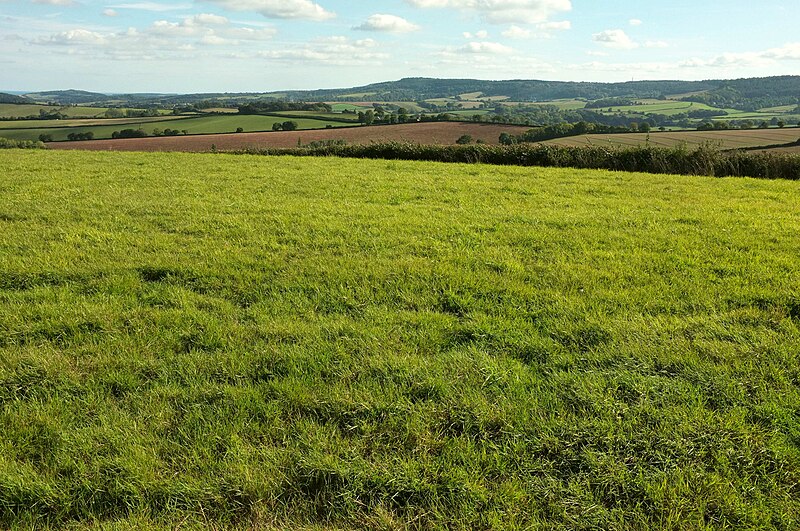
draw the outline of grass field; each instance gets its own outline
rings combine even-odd
[[[648,143],[655,146],[672,147],[684,144],[690,147],[697,146],[708,142],[723,149],[750,148],[764,146],[771,146],[791,143],[800,140],[800,128],[774,128],[772,129],[761,129],[714,131],[687,131],[640,133],[602,134],[593,134],[561,138],[542,142],[546,144],[570,146],[601,145],[633,146]]]
[[[165,119],[153,118],[145,122],[135,122],[116,123],[109,125],[75,126],[60,128],[18,129],[0,129],[0,136],[17,140],[36,140],[40,134],[51,134],[54,141],[66,140],[68,134],[92,131],[97,139],[107,139],[112,137],[112,132],[127,128],[137,129],[141,128],[149,134],[155,129],[163,129],[187,130],[189,134],[233,133],[240,127],[246,132],[259,131],[269,131],[274,123],[279,123],[289,120],[297,122],[299,129],[323,129],[329,125],[333,127],[346,127],[353,124],[306,118],[285,118],[273,116],[247,115],[214,115],[184,118],[177,120],[171,117]]]
[[[34,129],[57,128],[99,126],[113,125],[118,126],[131,126],[136,129],[141,124],[156,121],[162,121],[181,120],[186,119],[186,116],[175,115],[177,116],[130,118],[107,119],[109,118],[83,119],[45,120],[24,120],[0,121],[0,136],[2,136],[3,130],[16,129]]]
[[[0,118],[21,117],[26,117],[31,115],[38,116],[41,110],[49,112],[56,111],[71,118],[101,118],[108,111],[108,107],[69,106],[57,106],[37,105],[33,104],[29,105],[5,104],[0,104]],[[122,108],[123,112],[128,109]],[[167,114],[168,111],[161,111]]]
[[[73,524],[71,528],[560,529],[796,529],[800,523],[800,192],[796,182],[676,177],[569,170],[223,155],[30,152],[0,152],[0,486],[0,527],[35,528]]]

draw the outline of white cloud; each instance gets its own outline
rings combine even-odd
[[[53,35],[45,39],[42,43],[46,43],[58,45],[101,45],[107,42],[106,36],[100,33],[91,31],[84,29],[75,29]]]
[[[788,43],[782,47],[770,49],[758,52],[724,53],[708,59],[694,58],[681,62],[679,66],[687,68],[729,68],[734,67],[739,68],[762,67],[770,66],[782,61],[800,61],[800,42],[796,43]]]
[[[645,48],[668,48],[669,46],[668,42],[662,41],[647,41],[643,44]]]
[[[513,49],[500,43],[486,42],[471,42],[457,49],[458,53],[481,54],[506,55],[513,53]]]
[[[466,39],[470,40],[475,39],[486,39],[489,35],[488,31],[484,30],[481,30],[475,33],[467,32],[462,33],[462,36]]]
[[[405,0],[412,6],[422,8],[450,8],[460,10],[477,12],[487,22],[500,24],[507,23],[520,23],[533,24],[545,22],[557,13],[567,12],[572,9],[571,0]]]
[[[367,18],[365,22],[354,28],[355,30],[384,32],[393,33],[407,33],[416,31],[421,28],[403,18],[397,16],[385,14],[374,14]]]
[[[390,56],[378,50],[378,42],[372,39],[351,40],[342,36],[335,36],[316,40],[299,47],[286,49],[262,51],[255,54],[259,58],[289,63],[293,64],[299,62],[313,63],[324,66],[347,66],[360,65],[379,66]]]
[[[256,12],[268,18],[289,19],[302,19],[318,21],[328,20],[337,16],[332,12],[328,11],[320,5],[309,0],[204,0],[231,11],[237,11]]]
[[[102,13],[104,16],[109,17],[114,17],[118,16],[118,12],[113,9],[105,9]]]
[[[137,2],[133,3],[126,3],[107,6],[111,9],[122,9],[139,10],[157,12],[175,11],[178,10],[190,9],[192,5],[187,3],[179,4],[164,4],[153,2]]]
[[[593,35],[592,37],[593,41],[597,42],[609,48],[622,49],[633,49],[639,47],[639,44],[635,42],[621,29],[616,29],[614,30],[607,30]]]
[[[36,4],[66,7],[78,5],[74,0],[32,0],[32,3]]]
[[[70,54],[119,59],[167,59],[185,56],[186,53],[196,50],[198,46],[234,46],[243,42],[263,42],[272,39],[277,31],[273,28],[255,28],[232,25],[227,18],[211,14],[200,14],[187,17],[177,22],[160,20],[143,29],[130,28],[120,32],[95,31],[83,28],[73,29],[32,40],[32,44],[49,47],[53,51]],[[191,58],[198,58],[197,54],[192,54]]]
[[[550,22],[539,24],[537,27],[542,30],[571,30],[572,26],[570,21],[560,21],[556,22]]]
[[[635,18],[629,20],[629,25],[632,26],[641,26],[643,23],[643,21],[639,19],[635,19]]]
[[[533,33],[529,30],[515,25],[512,25],[506,30],[501,34],[505,37],[515,39],[526,39],[531,37]]]

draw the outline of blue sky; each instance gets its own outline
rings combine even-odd
[[[0,42],[5,52],[0,59],[0,90],[40,90],[72,88],[110,92],[212,92],[344,87],[414,76],[455,78],[620,81],[648,79],[715,79],[800,73],[800,2],[768,0],[652,1],[606,0],[392,0],[380,2],[329,0],[0,0]]]

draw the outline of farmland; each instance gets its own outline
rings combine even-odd
[[[719,131],[693,131],[642,133],[602,134],[591,134],[548,140],[543,144],[570,146],[597,145],[631,146],[648,144],[656,146],[669,147],[684,145],[690,147],[707,144],[724,149],[731,149],[752,148],[766,146],[774,146],[792,143],[800,140],[800,128],[733,130]]]
[[[359,124],[309,118],[291,118],[276,116],[244,115],[227,115],[218,115],[182,117],[168,117],[164,119],[152,118],[148,121],[132,120],[113,122],[113,125],[79,125],[71,122],[68,127],[35,127],[38,121],[26,121],[26,127],[35,126],[32,128],[2,129],[0,136],[17,140],[35,140],[42,134],[50,134],[54,141],[66,140],[69,133],[92,132],[97,139],[111,138],[113,132],[124,128],[143,129],[149,134],[155,129],[164,129],[185,130],[192,135],[235,132],[239,127],[246,131],[268,131],[272,129],[273,124],[290,120],[296,122],[299,129],[323,129],[327,127],[345,127]],[[21,122],[9,122],[19,125]]]
[[[488,143],[496,144],[502,132],[521,133],[529,129],[525,127],[461,122],[428,122],[385,126],[355,127],[301,131],[169,137],[56,143],[48,144],[52,149],[143,151],[209,151],[213,147],[218,150],[230,150],[271,147],[278,148],[287,148],[309,143],[332,140],[338,140],[353,144],[363,144],[391,141],[446,145],[453,144],[463,135],[470,135],[475,140],[482,140]]]
[[[800,188],[793,182],[407,162],[204,154],[26,152],[0,151],[0,504],[0,527],[236,528],[697,529],[796,529],[800,523],[800,210]]]

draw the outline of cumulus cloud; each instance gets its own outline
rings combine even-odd
[[[632,26],[641,26],[643,23],[643,21],[639,19],[635,19],[635,18],[629,20],[629,25]]]
[[[32,3],[36,4],[56,6],[65,7],[74,6],[78,4],[73,0],[32,0]]]
[[[416,31],[420,29],[420,27],[403,18],[397,16],[386,14],[374,14],[367,18],[365,22],[353,29],[364,31],[372,31],[392,33],[408,33]]]
[[[420,8],[449,8],[459,10],[476,12],[487,22],[500,24],[505,23],[518,23],[533,24],[545,22],[558,13],[568,12],[572,9],[571,0],[406,0],[410,5]]]
[[[194,50],[199,46],[232,46],[245,42],[267,41],[273,38],[277,31],[273,28],[255,28],[233,25],[226,17],[210,14],[199,14],[183,18],[177,22],[160,20],[143,29],[130,28],[120,32],[101,32],[82,28],[72,29],[36,39],[32,44],[49,47],[72,55],[105,56],[117,59],[169,59]]]
[[[289,19],[303,19],[317,21],[323,21],[336,17],[334,13],[327,10],[320,5],[310,0],[204,0],[231,11],[242,11],[258,13],[268,18]]]
[[[104,16],[109,17],[114,17],[118,16],[118,12],[113,9],[105,9],[102,13]]]
[[[513,53],[513,49],[500,43],[486,42],[471,42],[457,49],[459,53],[478,54],[505,55]]]
[[[506,30],[502,32],[502,35],[507,38],[518,39],[524,39],[531,38],[534,34],[529,30],[516,25],[512,25]]]
[[[316,40],[299,47],[277,50],[261,51],[256,54],[258,58],[290,63],[302,62],[313,63],[324,66],[342,66],[365,65],[377,66],[390,57],[379,50],[377,41],[369,39],[352,40],[342,36],[335,36]]]
[[[193,5],[184,3],[182,4],[165,4],[153,2],[136,2],[134,3],[125,3],[107,6],[110,9],[116,9],[139,10],[157,12],[175,11],[178,10],[190,9]]]
[[[474,33],[466,32],[462,34],[464,38],[469,40],[476,39],[486,39],[489,35],[488,31],[484,30],[481,30]]]
[[[634,41],[621,29],[615,29],[613,30],[607,30],[593,35],[592,37],[593,41],[597,42],[609,48],[620,49],[631,49],[638,48],[639,44]]]
[[[759,67],[770,66],[781,61],[800,61],[800,42],[795,43],[788,43],[782,47],[774,48],[758,52],[726,53],[718,55],[709,59],[693,58],[680,63],[680,67],[691,68],[706,68]]]

